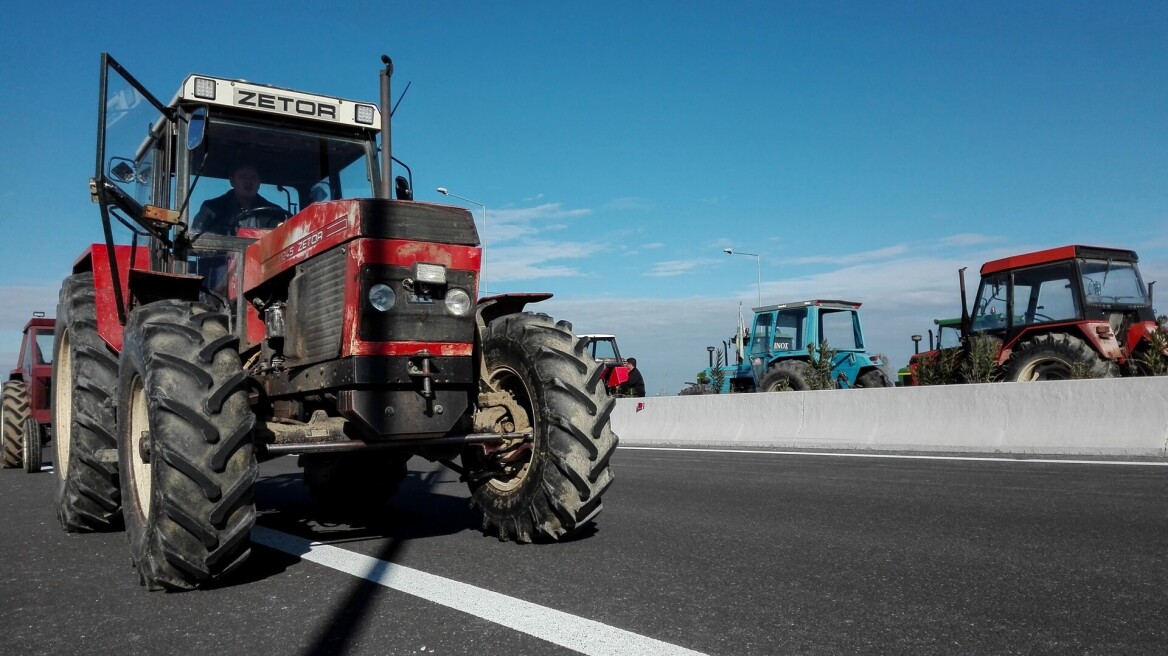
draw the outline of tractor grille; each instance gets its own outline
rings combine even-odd
[[[345,295],[346,252],[344,247],[338,247],[298,265],[289,290],[287,341],[286,355],[290,364],[301,365],[339,358],[341,349]]]

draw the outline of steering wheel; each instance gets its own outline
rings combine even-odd
[[[262,206],[245,210],[236,215],[231,221],[233,231],[237,231],[240,227],[252,227],[264,229],[274,228],[292,216],[289,212],[282,208],[274,206]]]

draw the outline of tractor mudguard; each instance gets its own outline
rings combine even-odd
[[[119,316],[118,297],[115,292],[115,278],[120,292],[123,313],[127,313],[132,304],[146,303],[165,298],[196,299],[202,283],[202,277],[149,271],[150,256],[148,247],[134,247],[123,245],[115,245],[112,250],[105,244],[93,244],[74,262],[73,273],[91,271],[94,276],[96,315],[99,335],[115,352],[120,352],[122,347],[123,317]],[[116,264],[116,277],[111,265],[111,258]]]
[[[537,292],[531,293],[512,293],[493,296],[480,299],[476,311],[483,327],[500,316],[521,312],[528,303],[540,302],[552,297],[553,293]]]

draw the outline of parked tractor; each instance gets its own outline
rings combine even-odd
[[[52,368],[51,357],[53,350],[54,319],[45,317],[44,312],[35,312],[25,326],[17,364],[3,384],[0,423],[3,445],[3,466],[7,468],[23,467],[26,472],[40,472],[42,465],[42,447],[50,438],[50,397]]]
[[[859,311],[861,303],[835,300],[811,300],[755,308],[752,329],[737,351],[736,363],[721,366],[721,393],[740,392],[802,391],[819,387],[815,381],[814,368],[821,357],[832,357],[828,386],[841,389],[856,388],[890,387],[894,384],[882,369],[883,361],[867,349]],[[718,380],[714,365],[707,372],[707,379]]]
[[[473,217],[466,208],[413,201],[412,172],[394,178],[390,117],[391,60],[383,56],[379,105],[204,75],[190,75],[169,104],[163,104],[109,55],[102,54],[96,171],[89,189],[102,214],[105,240],[82,252],[62,286],[56,326],[53,401],[58,484],[56,514],[67,532],[125,528],[140,580],[151,589],[188,589],[220,582],[249,557],[259,460],[297,453],[309,491],[320,501],[376,511],[395,492],[414,454],[459,472],[482,516],[483,531],[506,541],[556,541],[577,533],[596,518],[613,477],[609,462],[618,442],[608,420],[615,401],[605,395],[600,368],[567,322],[524,310],[550,293],[511,294],[478,298],[482,250]],[[218,216],[220,233],[196,229],[195,208],[229,205],[232,191],[257,181],[232,176],[242,162],[257,175],[259,197],[276,199]],[[129,243],[115,243],[115,231],[126,233]]]
[[[610,334],[586,334],[579,337],[588,340],[587,352],[591,358],[600,364],[602,370],[601,379],[604,383],[606,391],[610,396],[616,395],[620,386],[628,380],[629,371],[625,359],[621,357],[615,336]]]
[[[1156,362],[1163,362],[1165,337],[1153,314],[1151,285],[1145,286],[1139,271],[1137,254],[1130,250],[1079,245],[1070,245],[989,261],[981,267],[981,279],[971,314],[965,299],[964,269],[959,272],[962,305],[961,344],[914,356],[912,368],[939,367],[947,373],[940,382],[970,382],[970,372],[989,367],[985,379],[1020,382],[1155,374]]]

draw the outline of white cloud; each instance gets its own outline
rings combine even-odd
[[[669,277],[676,276],[688,273],[696,269],[709,266],[716,263],[716,260],[699,258],[695,259],[663,261],[654,264],[652,269],[643,275],[654,277]]]

